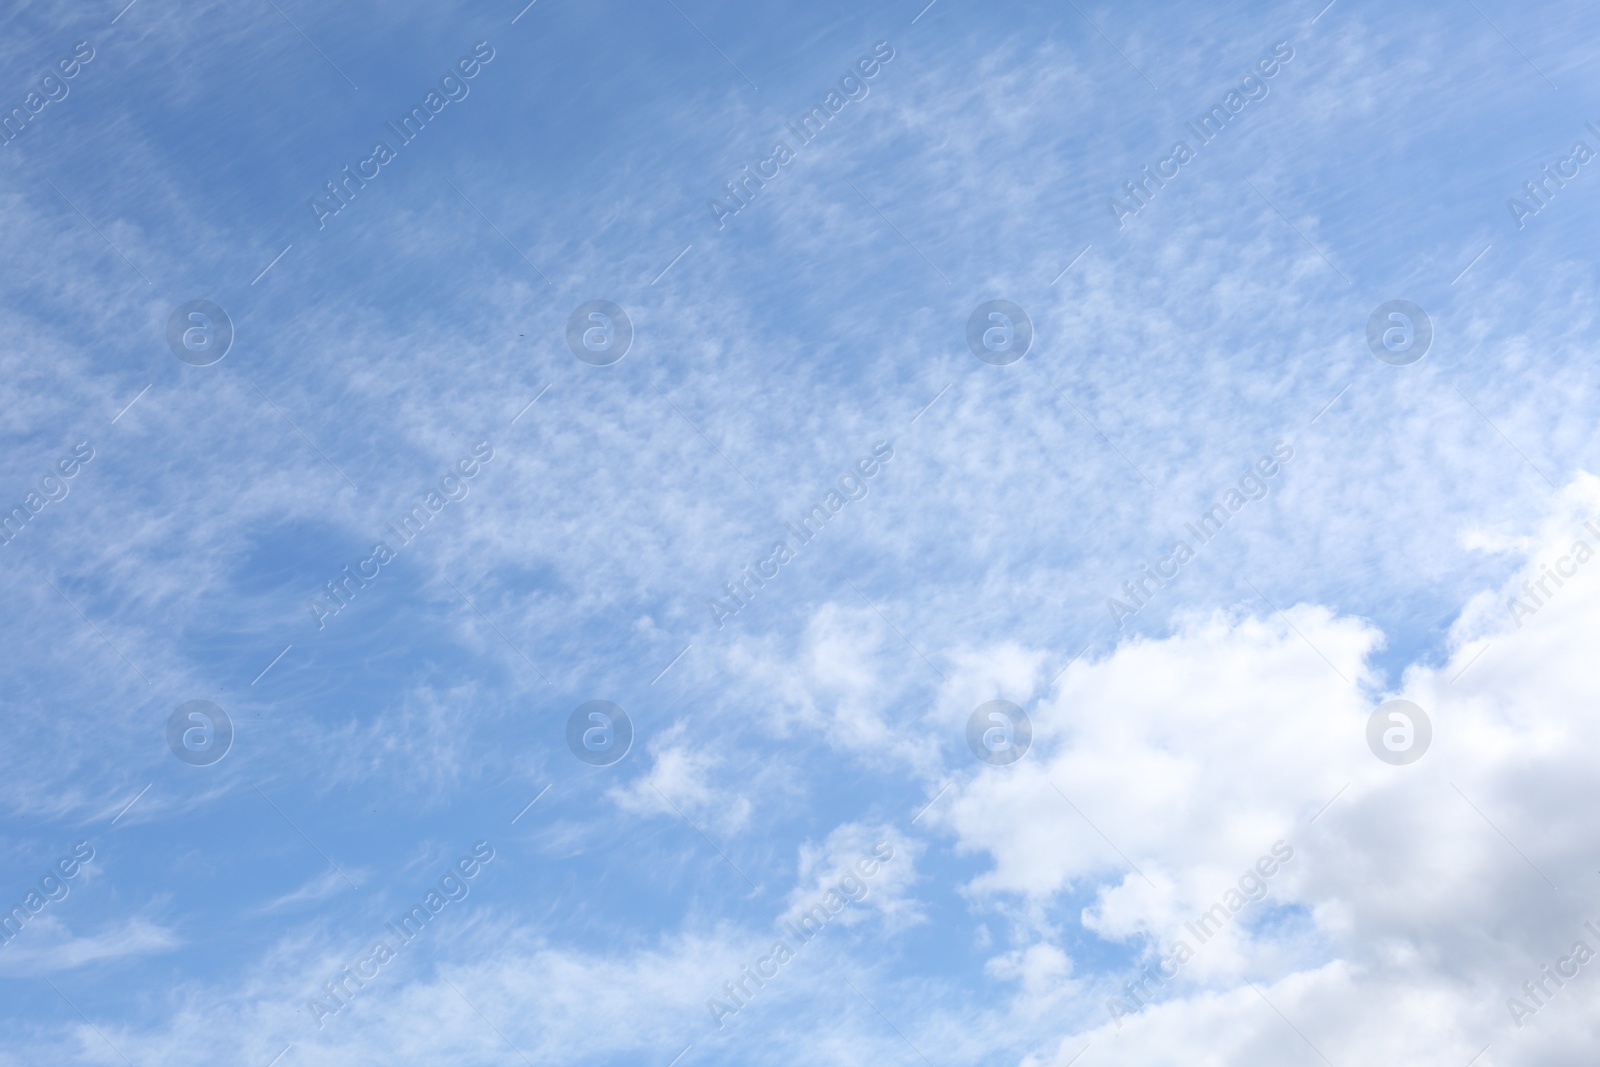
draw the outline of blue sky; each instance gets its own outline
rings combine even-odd
[[[1577,1063],[1596,1046],[1600,982],[1586,970],[1541,1000],[1523,989],[1600,924],[1592,865],[1595,578],[1573,547],[1600,512],[1594,249],[1600,142],[1592,18],[1561,3],[1105,5],[574,3],[367,6],[20,4],[1,43],[0,116],[53,94],[1,150],[0,502],[27,515],[5,553],[0,906],[23,910],[0,955],[0,1064],[320,1064],[1175,1063]],[[1125,989],[1279,841],[1293,849],[1252,901],[1142,1004]],[[1109,606],[1274,449],[1293,456],[1134,614]],[[726,988],[848,877],[864,888],[737,1010]],[[1367,718],[1391,697],[1426,708],[1434,739],[1420,760],[1395,767],[1367,749]],[[986,765],[966,744],[968,716],[994,698],[1025,709],[1033,745],[1015,765]],[[967,347],[968,316],[990,299],[1021,305],[1035,334],[1022,360],[996,367]],[[591,699],[623,707],[635,734],[622,759],[596,767],[567,747],[568,716]],[[1393,367],[1368,349],[1368,317],[1394,299],[1422,307],[1434,337],[1420,361]],[[580,361],[565,340],[573,310],[600,299],[626,310],[633,344],[610,366]],[[168,347],[168,319],[196,299],[222,307],[235,332],[224,359],[197,367]],[[235,733],[221,761],[193,766],[168,746],[168,720],[190,700],[223,708]],[[309,202],[383,140],[395,154],[322,225]],[[793,156],[735,215],[710,206],[782,141]],[[1182,140],[1194,155],[1131,216],[1110,206]],[[876,454],[852,499],[805,545],[788,529]],[[710,606],[783,539],[794,551],[735,614]],[[308,606],[384,542],[393,553],[335,615]],[[388,929],[448,876],[465,888],[406,944]],[[325,988],[387,937],[399,950],[342,1003]],[[1189,128],[1254,71],[1248,100],[1207,145]],[[408,544],[389,529],[446,479],[449,496]],[[789,128],[835,91],[855,96],[805,145]],[[451,97],[408,145],[388,129],[434,92]]]

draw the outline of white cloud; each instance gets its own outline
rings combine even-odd
[[[169,952],[182,946],[183,942],[172,929],[138,918],[125,920],[115,927],[93,935],[73,935],[61,922],[45,916],[29,926],[27,939],[13,943],[0,952],[0,973],[10,977],[41,975],[73,970],[90,964],[114,962],[136,957]]]
[[[348,886],[344,876],[339,871],[329,870],[312,878],[297,888],[253,909],[256,914],[272,914],[299,909],[304,906],[325,900],[345,890]],[[362,878],[363,871],[350,872],[354,878]]]
[[[887,930],[899,930],[925,919],[912,891],[917,879],[916,860],[922,849],[921,842],[889,825],[869,826],[852,822],[835,828],[821,844],[805,843],[800,847],[796,886],[789,893],[783,919],[794,921],[820,903],[837,903],[841,897],[849,901],[836,914],[841,925],[854,925],[874,911],[888,921]]]
[[[711,775],[722,762],[713,746],[695,743],[688,737],[687,723],[679,722],[661,733],[649,743],[649,754],[653,761],[648,772],[632,780],[628,785],[611,787],[606,793],[620,809],[634,814],[687,816],[724,834],[738,833],[749,821],[754,806],[749,798],[729,789],[719,789],[712,784]]]
[[[1580,938],[1600,950],[1581,920],[1597,920],[1581,858],[1600,845],[1588,811],[1594,785],[1569,755],[1600,743],[1600,724],[1583,710],[1600,697],[1584,648],[1600,621],[1600,585],[1580,568],[1520,630],[1510,619],[1503,592],[1483,592],[1452,631],[1450,659],[1436,666],[1412,665],[1395,694],[1378,691],[1362,661],[1382,640],[1370,625],[1313,607],[1291,607],[1286,621],[1268,613],[1190,617],[1170,639],[1129,641],[1108,656],[1076,664],[1035,711],[1037,749],[1016,766],[973,774],[947,808],[930,811],[929,820],[990,862],[969,886],[980,908],[1016,897],[1048,902],[1076,887],[1096,887],[1083,923],[1102,937],[1150,951],[1122,973],[1099,975],[1096,1010],[1058,1050],[1063,1063],[1089,1040],[1140,1061],[1200,1048],[1220,1064],[1306,1054],[1301,1040],[1249,985],[1250,981],[1334,1063],[1397,1056],[1411,1062],[1463,1062],[1492,1042],[1497,1064],[1568,1061],[1542,1059],[1600,999],[1600,983],[1574,979],[1555,1002],[1518,1029],[1505,1001]],[[1418,763],[1398,767],[1379,762],[1365,747],[1366,716],[1379,700],[1396,694],[1420,703],[1433,721],[1433,745]],[[1184,924],[1212,906],[1277,839],[1291,843],[1296,855],[1269,879],[1265,903],[1247,904],[1227,933],[1202,944]],[[1600,513],[1600,481],[1584,475],[1571,484],[1539,533],[1527,574],[1570,554],[1574,539],[1600,544],[1580,523]],[[1182,938],[1195,957],[1138,1017],[1107,1027],[1103,1001]],[[991,970],[1026,978],[1020,962],[1045,940],[995,955]],[[1150,875],[1154,888],[1127,867],[1118,850]],[[1081,816],[1050,789],[1053,781],[1083,810]]]

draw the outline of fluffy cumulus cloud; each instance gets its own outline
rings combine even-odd
[[[1366,662],[1384,638],[1370,623],[1307,605],[1289,606],[1281,616],[1258,604],[1187,620],[1167,639],[1126,643],[1102,659],[1076,665],[1034,707],[1037,759],[975,775],[934,819],[959,848],[982,853],[988,863],[968,884],[977,901],[1049,903],[1087,885],[1093,898],[1080,914],[1085,928],[1130,950],[1126,963],[1101,973],[1082,997],[1075,1033],[1039,1056],[1064,1063],[1088,1044],[1100,1054],[1162,1063],[1203,1050],[1205,1063],[1322,1054],[1335,1064],[1385,1056],[1443,1064],[1491,1048],[1496,1063],[1578,1063],[1594,1040],[1592,1020],[1600,992],[1584,965],[1600,944],[1587,857],[1599,843],[1587,816],[1596,787],[1569,755],[1595,743],[1596,725],[1585,709],[1600,693],[1583,651],[1600,617],[1600,588],[1582,569],[1600,546],[1600,481],[1585,473],[1565,487],[1548,517],[1528,532],[1524,562],[1500,589],[1484,590],[1460,614],[1440,663],[1411,665],[1392,689],[1383,686]],[[1367,717],[1380,702],[1400,697],[1423,707],[1433,729],[1423,758],[1399,767],[1378,760],[1367,744]],[[1040,981],[1030,955],[1058,956],[1046,930],[1024,932],[1028,945],[994,957],[991,968],[1027,992]]]

